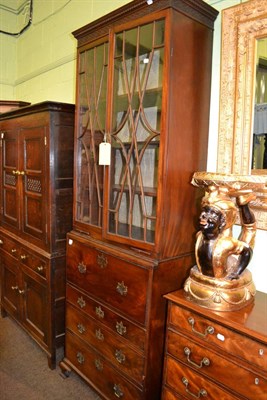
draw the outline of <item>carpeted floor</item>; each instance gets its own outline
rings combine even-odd
[[[101,400],[80,377],[79,378],[73,371],[69,378],[64,378],[60,375],[61,369],[57,366],[56,370],[50,370],[47,363],[47,356],[30,337],[9,317],[3,318],[0,317],[0,400]]]

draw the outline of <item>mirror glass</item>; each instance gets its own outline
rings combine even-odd
[[[255,92],[254,116],[253,133],[252,160],[252,164],[251,166],[252,170],[259,170],[258,173],[267,169],[267,38],[261,38],[256,41],[257,52],[256,55],[256,61]],[[252,171],[253,174],[256,171]]]

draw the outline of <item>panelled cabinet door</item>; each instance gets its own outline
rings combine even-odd
[[[19,183],[21,178],[20,177],[21,172],[19,168],[18,162],[19,158],[18,153],[19,151],[18,134],[17,128],[12,130],[8,130],[3,132],[1,137],[2,141],[2,222],[17,229],[20,229],[20,206],[19,208],[20,188]]]
[[[45,242],[47,241],[46,216],[46,211],[47,207],[46,200],[45,164],[46,146],[45,127],[35,127],[37,128],[23,129],[20,134],[20,150],[23,155],[21,158],[23,165],[21,165],[21,176],[22,194],[21,198],[22,220],[22,231],[35,237]]]
[[[17,266],[7,258],[1,257],[1,279],[2,283],[1,288],[2,292],[1,297],[2,295],[2,302],[5,309],[11,315],[16,318],[20,315],[20,296],[19,292],[20,288],[19,274],[19,270]]]
[[[47,344],[48,317],[47,312],[48,308],[47,307],[48,298],[47,300],[47,290],[46,286],[42,284],[35,279],[28,275],[23,273],[23,282],[24,286],[21,294],[23,299],[24,305],[23,309],[25,314],[22,317],[23,323],[26,327],[28,331],[33,333],[40,340]]]

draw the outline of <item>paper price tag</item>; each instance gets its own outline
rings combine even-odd
[[[111,144],[107,142],[102,142],[99,146],[99,165],[110,165],[111,155]]]

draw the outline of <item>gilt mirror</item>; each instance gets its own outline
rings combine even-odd
[[[222,42],[220,108],[217,168],[218,172],[235,174],[250,175],[252,180],[259,180],[265,182],[265,189],[257,193],[257,199],[252,205],[256,215],[258,228],[267,230],[267,168],[266,164],[267,142],[267,0],[251,0],[222,11]]]

